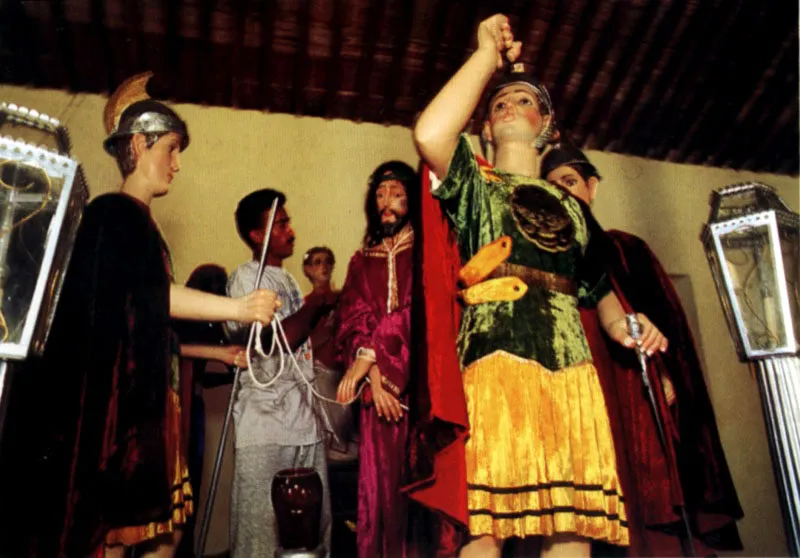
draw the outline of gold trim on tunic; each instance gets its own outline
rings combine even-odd
[[[130,546],[167,534],[172,533],[183,526],[194,512],[194,505],[187,460],[181,449],[181,417],[180,398],[174,390],[170,389],[168,393],[167,414],[168,444],[173,450],[173,465],[169,468],[172,476],[171,489],[171,509],[169,518],[161,522],[154,522],[144,525],[122,527],[108,531],[105,540],[105,546],[111,546],[123,544]]]
[[[382,244],[363,249],[363,256],[368,257],[387,258],[388,271],[387,306],[387,315],[399,307],[399,296],[396,266],[396,257],[399,253],[411,248],[414,240],[414,232],[410,225],[407,225],[396,235],[397,241],[390,249],[386,243],[386,239],[383,240]]]

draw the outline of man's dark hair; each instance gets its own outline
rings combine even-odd
[[[545,180],[547,176],[554,170],[562,166],[568,166],[574,170],[587,182],[589,178],[594,177],[600,180],[602,179],[596,168],[581,150],[573,145],[565,142],[562,142],[546,153],[540,165],[540,177]]]
[[[251,193],[241,199],[235,212],[235,219],[238,234],[242,239],[251,249],[255,248],[250,239],[250,232],[265,227],[264,215],[271,207],[274,200],[278,200],[277,208],[283,207],[286,201],[286,197],[284,193],[276,190],[265,188]]]
[[[404,185],[408,201],[408,219],[414,218],[418,210],[420,190],[419,178],[416,172],[406,163],[394,160],[386,162],[377,167],[370,176],[368,184],[368,189],[365,201],[365,211],[367,218],[367,227],[363,241],[365,246],[373,246],[380,242],[384,236],[380,215],[378,211],[376,193],[379,186],[383,181],[395,179],[399,181]]]

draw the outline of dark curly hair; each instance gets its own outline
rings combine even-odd
[[[251,248],[255,248],[252,243],[248,234],[252,231],[265,227],[264,218],[265,212],[269,210],[274,200],[278,199],[278,208],[283,207],[286,201],[286,197],[284,193],[273,189],[265,188],[251,193],[240,200],[235,212],[235,219],[238,234],[247,245]]]
[[[395,179],[401,182],[405,187],[408,203],[408,215],[411,219],[417,214],[419,203],[420,188],[419,177],[412,167],[403,162],[395,160],[382,163],[377,167],[369,177],[367,194],[365,201],[365,211],[367,218],[367,226],[363,241],[365,246],[373,246],[382,240],[384,235],[378,210],[376,192],[381,183],[386,180]]]

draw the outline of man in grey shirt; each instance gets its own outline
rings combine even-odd
[[[271,501],[271,483],[276,473],[284,468],[312,467],[320,474],[323,487],[323,506],[320,536],[326,549],[330,553],[331,516],[324,442],[313,405],[313,394],[287,357],[282,369],[277,353],[267,358],[252,357],[252,369],[256,382],[246,370],[241,375],[233,411],[235,458],[231,508],[231,552],[234,557],[272,557],[279,544],[276,520]],[[245,196],[239,203],[235,214],[238,233],[253,252],[253,259],[243,264],[231,274],[228,284],[228,295],[240,296],[254,289],[271,205],[277,197],[278,203],[264,268],[259,287],[275,290],[282,305],[274,314],[281,322],[301,375],[310,382],[314,381],[313,358],[309,334],[319,319],[327,314],[336,300],[336,293],[309,296],[304,305],[301,291],[294,277],[282,267],[283,260],[293,255],[295,237],[285,205],[285,194],[274,190],[262,189]],[[243,343],[247,341],[249,325],[237,322],[227,322],[231,340]],[[262,333],[262,341],[267,353],[272,341],[272,330],[266,327]]]

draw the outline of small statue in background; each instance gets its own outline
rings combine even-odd
[[[337,361],[334,339],[335,335],[335,309],[319,320],[310,337],[313,349],[316,384],[318,391],[327,398],[334,399],[342,373],[341,365]],[[315,399],[319,406],[318,413],[323,427],[328,433],[328,450],[329,457],[345,459],[356,456],[349,446],[353,423],[352,407],[344,406]],[[328,246],[317,246],[309,249],[303,256],[303,273],[312,285],[312,292],[306,295],[331,293],[338,296],[338,292],[334,290],[331,280],[335,264],[335,256]]]

